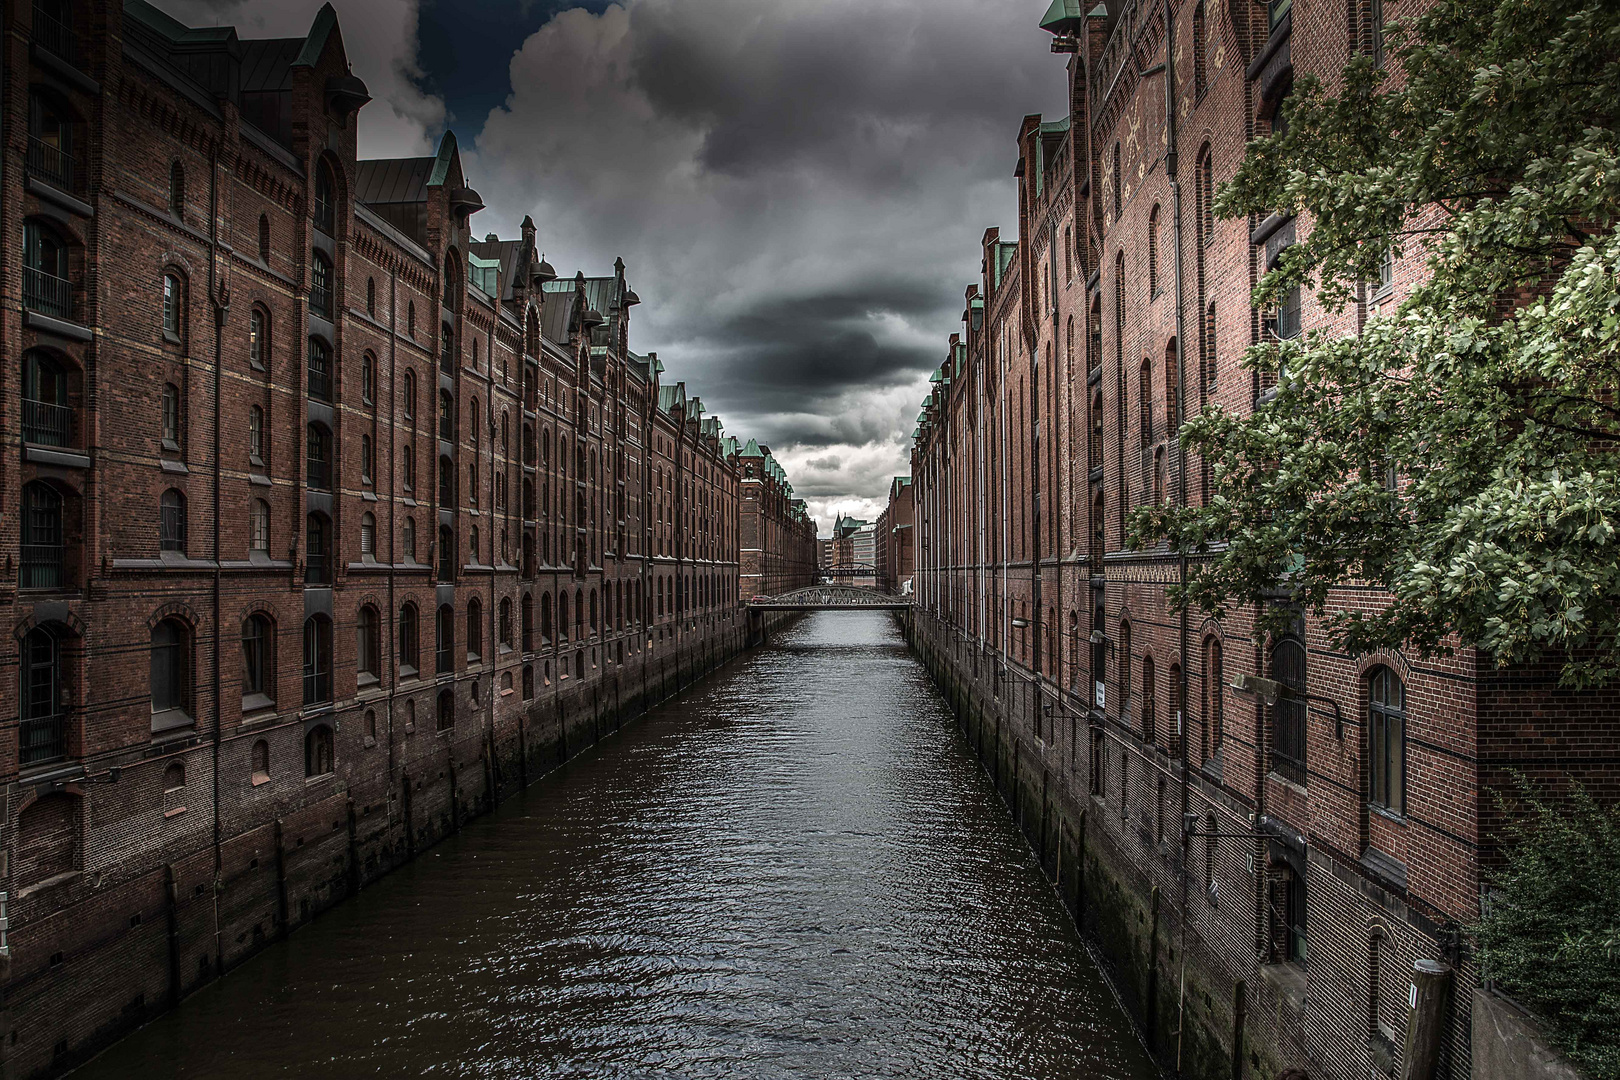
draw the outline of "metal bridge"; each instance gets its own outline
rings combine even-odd
[[[850,610],[904,610],[910,608],[910,598],[883,593],[869,588],[846,585],[817,585],[773,596],[757,596],[747,600],[747,607],[752,611]]]

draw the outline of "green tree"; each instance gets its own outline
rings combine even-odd
[[[1548,800],[1521,779],[1519,805],[1503,807],[1509,812],[1504,864],[1488,878],[1493,891],[1473,932],[1483,974],[1539,1015],[1556,1044],[1595,1080],[1620,1079],[1620,907],[1614,900],[1620,893],[1620,806],[1603,807],[1578,786],[1568,801]]]
[[[1378,273],[1387,251],[1421,256],[1427,273],[1392,313],[1368,319],[1359,337],[1316,331],[1250,348],[1245,363],[1277,378],[1276,396],[1239,415],[1213,408],[1188,421],[1181,436],[1213,469],[1213,496],[1206,507],[1143,509],[1131,518],[1134,543],[1183,545],[1198,558],[1177,601],[1217,611],[1231,604],[1255,604],[1261,631],[1283,629],[1293,615],[1276,597],[1321,616],[1339,646],[1355,653],[1400,645],[1425,656],[1476,643],[1503,664],[1555,657],[1569,686],[1596,685],[1620,675],[1620,398],[1620,239],[1614,231],[1620,195],[1615,113],[1620,109],[1620,5],[1610,0],[1437,0],[1412,18],[1389,24],[1387,72],[1369,56],[1354,57],[1333,87],[1301,76],[1286,107],[1287,130],[1255,141],[1216,203],[1222,216],[1295,214],[1302,238],[1257,285],[1255,302],[1270,307],[1296,286],[1341,312]],[[1344,607],[1334,590],[1358,582],[1382,587],[1383,605]]]

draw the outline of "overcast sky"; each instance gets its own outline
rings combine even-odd
[[[1062,114],[1064,67],[1037,26],[1046,0],[649,0],[575,6],[553,0],[335,0],[351,62],[374,96],[360,115],[360,154],[373,158],[427,153],[447,126],[456,132],[468,174],[488,207],[472,219],[475,232],[514,236],[525,213],[537,222],[540,246],[562,275],[608,273],[618,255],[643,303],[632,315],[631,348],[660,353],[668,378],[683,379],[732,434],[769,444],[826,533],[836,512],[875,519],[893,475],[909,472],[909,438],[930,371],[943,359],[946,337],[958,328],[964,287],[979,276],[979,238],[989,225],[1014,232],[1016,132],[1025,113]],[[160,7],[192,25],[233,23],[245,38],[306,33],[320,0],[157,0]]]

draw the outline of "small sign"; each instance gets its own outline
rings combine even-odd
[[[1105,696],[1105,683],[1097,680],[1094,684],[1094,703],[1096,708],[1101,709],[1106,709]]]

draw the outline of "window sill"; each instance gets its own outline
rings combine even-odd
[[[414,681],[418,679],[420,674],[417,668],[409,665],[401,665],[399,669],[399,677],[400,681]]]
[[[258,787],[271,782],[268,773],[256,772],[251,775],[250,784],[253,787]]]
[[[258,719],[253,714],[268,712],[273,712],[275,708],[275,701],[261,692],[243,695],[241,702],[244,719]]]
[[[371,673],[363,672],[357,676],[357,693],[379,690],[381,685],[379,676]]]
[[[82,875],[82,871],[76,870],[70,870],[44,879],[34,884],[17,889],[15,896],[16,900],[20,901],[56,887],[71,883],[79,879]]]
[[[185,728],[194,727],[195,723],[194,719],[182,709],[168,709],[151,713],[151,732],[154,736]]]
[[[167,343],[178,346],[182,344],[181,337],[173,331],[165,329],[162,333],[162,340]]]
[[[180,806],[164,811],[163,816],[165,820],[172,820],[186,813],[186,807]]]

